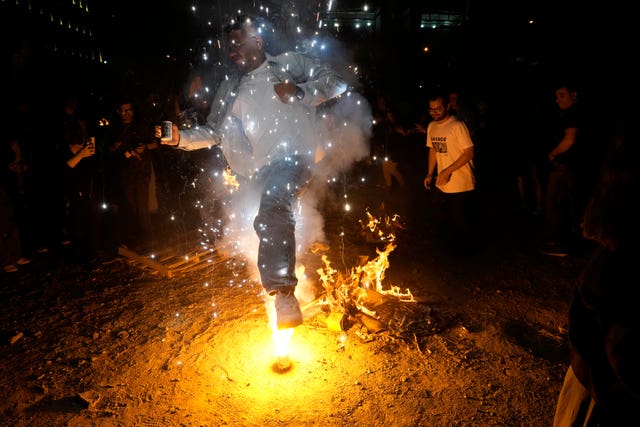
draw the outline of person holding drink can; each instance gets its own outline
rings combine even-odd
[[[66,146],[61,148],[61,153],[58,163],[62,180],[62,188],[65,201],[67,207],[64,224],[64,229],[71,245],[72,261],[81,268],[89,268],[92,262],[98,257],[101,247],[101,217],[98,196],[100,192],[98,186],[99,181],[96,157],[95,138],[85,136],[84,129],[80,126],[69,126],[64,133],[64,139]]]
[[[140,115],[133,100],[125,97],[118,102],[117,107],[118,118],[110,129],[110,140],[108,145],[109,155],[109,175],[114,177],[107,191],[109,202],[118,212],[117,217],[116,231],[122,243],[134,250],[140,252],[148,248],[152,239],[152,212],[157,210],[156,180],[152,154],[151,150],[157,149],[159,145],[154,134],[154,127]]]
[[[296,255],[295,222],[292,205],[306,187],[313,173],[314,151],[317,146],[316,107],[344,93],[348,87],[343,78],[327,65],[309,56],[293,51],[273,56],[265,51],[265,41],[256,19],[246,16],[237,16],[225,26],[223,31],[228,58],[235,66],[237,72],[222,81],[217,90],[205,125],[180,130],[174,124],[172,139],[160,142],[184,150],[197,150],[218,145],[231,171],[253,188],[258,188],[259,206],[253,225],[259,240],[257,262],[262,286],[267,294],[275,297],[276,322],[279,329],[293,328],[303,323],[303,315],[294,292],[298,282],[295,271]],[[156,136],[161,134],[161,126],[156,126]]]

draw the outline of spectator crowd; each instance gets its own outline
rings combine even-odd
[[[163,207],[181,205],[183,201],[177,188],[187,188],[186,181],[212,163],[221,165],[220,155],[185,154],[161,145],[154,130],[160,118],[142,99],[127,95],[114,100],[101,112],[87,96],[70,91],[60,95],[46,109],[33,97],[16,95],[12,100],[8,131],[3,134],[1,155],[3,172],[0,183],[2,240],[0,255],[4,272],[14,272],[27,265],[35,255],[49,252],[83,268],[90,268],[97,262],[117,256],[120,245],[143,254],[157,245],[159,214]],[[589,104],[582,102],[578,88],[564,81],[543,91],[524,93],[507,112],[496,108],[496,98],[485,92],[462,86],[439,87],[417,102],[418,108],[412,108],[410,100],[370,88],[368,95],[374,118],[370,157],[367,161],[373,184],[380,187],[379,198],[392,202],[407,218],[418,212],[424,203],[437,203],[439,188],[425,189],[423,184],[428,168],[427,127],[432,120],[428,99],[436,93],[448,95],[442,99],[448,114],[465,124],[473,144],[472,176],[479,201],[472,206],[481,206],[483,194],[497,195],[520,214],[537,218],[543,225],[539,250],[552,256],[565,256],[580,251],[580,219],[599,167],[597,151],[592,145],[599,133],[592,125]],[[481,229],[483,224],[474,218],[477,212],[463,212]],[[180,162],[185,156],[191,156],[188,162]]]

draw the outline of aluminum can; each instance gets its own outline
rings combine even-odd
[[[95,137],[88,137],[87,140],[86,145],[89,149],[91,153],[95,153],[96,148],[95,145]]]
[[[161,127],[161,140],[164,141],[171,141],[172,139],[172,129],[173,125],[171,121],[162,121],[160,125]]]

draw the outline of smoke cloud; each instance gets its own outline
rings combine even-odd
[[[325,242],[324,223],[322,212],[323,203],[327,201],[327,185],[335,178],[343,175],[357,162],[369,155],[369,142],[372,120],[370,107],[365,98],[357,92],[347,92],[318,113],[314,137],[319,148],[312,180],[300,196],[294,206],[294,216],[296,220],[296,252],[298,256],[307,252],[312,245],[318,242]],[[227,196],[222,206],[224,227],[222,235],[217,244],[217,250],[232,256],[242,255],[248,262],[247,268],[251,271],[254,278],[258,279],[257,262],[258,239],[253,228],[253,222],[259,208],[260,192],[253,185],[241,182],[237,190],[231,190],[227,187]]]
[[[300,51],[329,64],[340,73],[350,86],[346,92],[317,109],[317,116],[313,128],[304,132],[309,141],[305,146],[316,147],[316,161],[311,182],[294,205],[294,214],[296,221],[296,251],[298,261],[315,242],[325,242],[324,223],[322,212],[323,203],[328,202],[328,183],[346,173],[357,162],[370,154],[369,142],[371,135],[372,117],[371,108],[366,98],[357,91],[357,68],[348,56],[347,51],[334,39],[320,36],[317,32],[309,30],[310,37],[296,39],[291,36],[295,31],[286,30],[292,27],[289,17],[284,25],[262,17],[259,21],[262,25],[262,34],[266,41],[266,51],[273,55],[289,50]],[[259,208],[260,192],[247,183],[240,182],[238,189],[224,185],[222,177],[219,173],[214,180],[215,188],[211,194],[221,194],[222,227],[216,243],[216,250],[232,256],[241,255],[247,262],[246,266],[254,279],[259,280],[257,265],[258,238],[253,228],[253,222]],[[199,71],[209,81],[221,81],[229,70],[222,56],[220,61],[206,71]],[[299,277],[299,290],[306,289],[304,277]],[[211,212],[202,212],[207,216]]]

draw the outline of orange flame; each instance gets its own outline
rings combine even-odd
[[[272,331],[272,340],[274,347],[274,352],[277,358],[283,358],[289,356],[290,352],[290,343],[294,328],[278,329],[277,324],[277,317],[275,307],[275,298],[267,295],[265,303],[269,320],[269,324]]]
[[[332,312],[344,312],[349,303],[355,304],[357,309],[364,313],[375,317],[375,313],[368,309],[363,305],[368,299],[368,290],[372,290],[380,294],[398,297],[403,302],[415,302],[414,297],[409,289],[403,291],[395,285],[386,290],[383,285],[386,270],[389,266],[389,255],[396,248],[395,241],[395,234],[382,229],[402,228],[398,214],[382,220],[373,216],[367,211],[368,222],[360,221],[361,225],[369,230],[381,242],[387,242],[384,250],[376,248],[377,258],[368,261],[368,257],[361,257],[361,263],[346,274],[340,272],[333,268],[327,256],[323,254],[322,259],[324,267],[317,270],[321,283],[326,290],[326,294],[322,302],[327,304]]]
[[[274,344],[274,350],[275,354],[278,358],[282,358],[288,356],[290,352],[290,344],[291,338],[295,329],[291,328],[280,330],[277,327],[272,329],[272,337]]]

